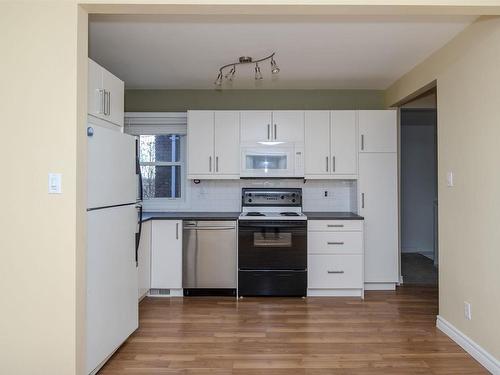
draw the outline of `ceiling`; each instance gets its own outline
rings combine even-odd
[[[268,62],[260,64],[265,79],[257,83],[254,79],[254,65],[238,67],[235,81],[230,85],[225,83],[226,89],[384,89],[446,43],[473,21],[475,17],[457,16],[359,16],[298,17],[256,16],[210,16],[204,17],[156,15],[95,15],[90,18],[89,33],[89,56],[124,80],[127,88],[174,89],[213,89],[219,67],[237,60],[239,56],[251,56],[256,59],[276,51],[276,60],[281,70],[278,79],[271,79],[270,66]]]

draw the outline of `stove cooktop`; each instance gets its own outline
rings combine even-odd
[[[303,213],[299,212],[280,212],[276,211],[276,212],[271,211],[269,212],[242,212],[239,217],[240,220],[306,220],[307,218]]]

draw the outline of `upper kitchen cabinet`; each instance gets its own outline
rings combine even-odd
[[[295,142],[299,143],[304,142],[304,111],[276,111],[272,113],[273,122],[272,131],[272,141],[285,142]]]
[[[240,112],[228,111],[188,111],[188,178],[193,179],[239,179],[239,174]]]
[[[96,63],[92,60],[88,58],[88,114],[107,121],[119,126],[123,126],[124,122],[124,82]]]
[[[357,179],[357,151],[356,142],[357,136],[356,115],[356,111],[305,111],[305,178],[314,179]]]
[[[240,111],[241,121],[241,143],[250,143],[257,142],[272,141],[272,112],[268,111]]]
[[[304,141],[304,111],[277,111],[273,112],[267,111],[241,111],[241,143],[269,142],[295,142],[300,143]]]
[[[363,111],[359,111],[359,152],[397,152],[397,114],[396,110],[365,110]]]

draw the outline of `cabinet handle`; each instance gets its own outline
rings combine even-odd
[[[109,91],[107,91],[107,114],[109,117],[110,113],[110,106],[111,96],[111,92]]]
[[[363,193],[361,194],[362,202],[362,208],[365,208],[365,194]]]
[[[344,245],[344,242],[327,242],[328,245]]]
[[[105,91],[104,89],[100,89],[98,90],[100,102],[99,108],[100,106],[98,113],[101,114],[105,114]]]
[[[329,158],[327,155],[326,160],[326,172],[330,171],[329,170]]]
[[[364,136],[362,133],[361,138],[361,150],[364,150]]]
[[[180,239],[179,238],[179,223],[176,223],[176,240]]]
[[[342,270],[328,270],[327,273],[330,274],[344,274],[344,271]]]
[[[278,139],[277,138],[277,126],[278,125],[274,124],[274,140]]]
[[[209,172],[212,172],[212,156],[209,156]]]
[[[330,228],[341,228],[345,226],[342,224],[328,224],[327,227]]]
[[[332,171],[335,172],[336,170],[336,159],[334,155],[332,158]]]
[[[219,158],[220,157],[216,156],[216,172],[220,171],[219,170]]]
[[[268,124],[267,127],[267,139],[270,140],[270,124]]]

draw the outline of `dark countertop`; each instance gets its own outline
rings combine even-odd
[[[143,212],[143,222],[150,220],[237,220],[241,212]],[[349,212],[303,212],[309,220],[365,220],[362,216]]]
[[[351,212],[304,212],[308,219],[309,220],[365,220],[362,216],[355,214]]]
[[[215,220],[237,220],[241,212],[144,212],[142,221],[144,222],[150,220]]]

